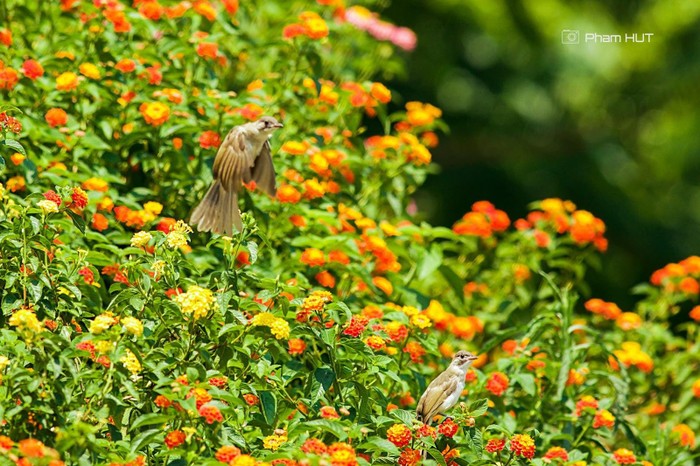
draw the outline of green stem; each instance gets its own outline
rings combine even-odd
[[[585,434],[589,431],[590,427],[590,425],[587,425],[585,429],[583,429],[581,433],[575,441],[573,445],[575,447],[577,447],[583,438]]]

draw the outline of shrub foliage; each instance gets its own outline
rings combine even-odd
[[[411,198],[431,170],[431,152],[443,127],[437,107],[394,95],[380,81],[401,72],[401,54],[416,44],[411,32],[384,21],[364,7],[333,0],[247,2],[207,0],[188,2],[63,0],[59,2],[8,2],[9,21],[0,31],[0,91],[5,101],[0,118],[3,182],[0,198],[0,464],[329,464],[419,464],[424,453],[433,464],[693,464],[700,389],[697,324],[700,309],[691,307],[699,292],[700,258],[692,257],[659,270],[635,290],[641,300],[629,313],[602,299],[581,300],[588,293],[584,275],[607,247],[604,222],[568,201],[549,199],[532,203],[528,217],[514,221],[487,201],[478,201],[451,229],[423,223]],[[266,114],[278,116],[286,126],[272,139],[279,193],[272,199],[249,185],[241,195],[244,230],[232,238],[192,232],[185,220],[211,181],[211,163],[227,129]],[[461,348],[481,355],[468,374],[462,403],[428,427],[415,420],[414,407],[427,385]]]

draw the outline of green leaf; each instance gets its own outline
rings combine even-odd
[[[260,394],[260,399],[262,407],[262,411],[266,421],[271,427],[274,423],[276,416],[277,406],[277,402],[274,394],[269,391],[261,391]]]
[[[85,220],[80,216],[71,210],[69,209],[65,209],[66,213],[70,216],[74,224],[84,236],[85,233],[85,229],[86,227]]]
[[[515,377],[515,380],[524,390],[527,394],[533,396],[536,394],[536,388],[534,376],[531,374],[523,373],[519,374]]]
[[[90,251],[87,255],[86,260],[91,264],[98,267],[110,265],[116,262],[112,259],[111,259],[104,254],[98,251]]]
[[[479,417],[483,415],[487,412],[488,408],[488,398],[484,398],[475,401],[470,404],[469,409],[469,414],[473,417]]]
[[[373,451],[386,452],[393,456],[398,456],[400,452],[398,448],[394,444],[388,440],[381,438],[375,437],[357,446],[359,450],[372,452]]]
[[[391,410],[391,415],[399,420],[408,426],[412,426],[413,423],[416,418],[414,413],[406,410],[399,409]]]
[[[434,273],[437,269],[441,266],[443,259],[442,253],[438,246],[434,245],[424,256],[421,261],[418,267],[418,275],[417,273],[418,280],[423,280]]]
[[[435,448],[431,448],[427,450],[429,451],[428,452],[433,459],[435,459],[438,464],[442,466],[446,466],[446,462],[443,456],[440,451]]]
[[[321,385],[325,391],[328,391],[335,379],[335,373],[330,367],[326,366],[315,369],[314,375],[315,378]]]
[[[556,400],[561,400],[563,396],[566,386],[568,380],[569,372],[571,364],[571,350],[567,350],[564,354],[562,360],[562,364],[560,368],[558,376],[557,385]]]
[[[320,419],[316,420],[308,421],[305,424],[306,426],[314,428],[318,428],[326,431],[336,436],[341,441],[347,438],[347,434],[344,430],[341,424],[324,419]]]
[[[478,457],[481,458],[483,455],[483,436],[481,430],[473,428],[471,428],[469,434],[474,448]]]
[[[89,133],[83,136],[80,141],[81,146],[92,149],[97,150],[101,150],[103,151],[110,150],[110,146],[95,134]]]
[[[448,265],[443,264],[438,267],[438,269],[440,272],[447,281],[454,292],[459,299],[462,300],[464,299],[464,293],[463,288],[464,282]]]
[[[258,257],[258,244],[253,241],[248,241],[246,245],[250,255],[250,263],[253,264],[257,261]]]
[[[130,429],[135,430],[141,427],[145,426],[158,425],[167,423],[171,419],[170,415],[154,413],[148,413],[150,414],[145,414],[139,417],[131,424]]]
[[[153,429],[151,430],[145,431],[139,434],[132,440],[131,445],[131,455],[142,449],[143,446],[149,442],[155,442],[157,438],[163,435],[163,429]]]
[[[4,139],[3,144],[16,151],[20,153],[26,157],[26,152],[24,148],[18,141],[10,139]]]

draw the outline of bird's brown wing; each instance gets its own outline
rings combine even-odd
[[[274,165],[272,160],[270,143],[267,140],[264,144],[260,153],[255,160],[255,164],[252,170],[251,176],[259,188],[271,196],[275,196],[276,192],[276,186]]]
[[[225,191],[230,192],[236,192],[240,189],[242,180],[251,178],[250,171],[255,161],[256,154],[252,154],[245,143],[245,136],[242,130],[238,126],[230,131],[219,148],[213,166],[213,172],[214,178],[220,181]]]
[[[439,410],[444,401],[456,388],[459,381],[446,372],[444,372],[437,377],[429,386],[424,393],[419,401],[416,411],[417,417],[425,423],[430,423],[435,415],[439,413]]]

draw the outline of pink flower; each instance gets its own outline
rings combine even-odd
[[[395,28],[390,39],[392,43],[406,51],[411,51],[415,49],[417,42],[417,38],[415,33],[410,29],[405,27]]]

